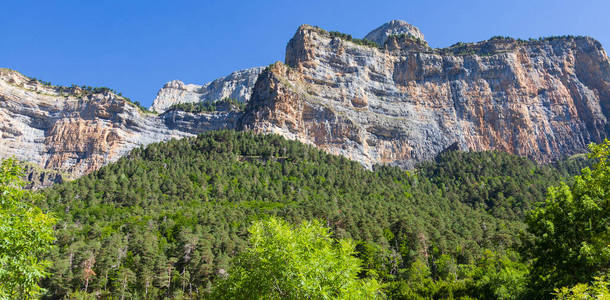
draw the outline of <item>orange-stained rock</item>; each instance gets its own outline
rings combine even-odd
[[[446,49],[430,49],[417,28],[402,22],[395,21],[379,28],[372,36],[384,44],[379,47],[363,45],[336,37],[319,28],[306,25],[300,27],[286,47],[286,63],[276,63],[263,70],[251,69],[223,78],[207,91],[197,86],[171,82],[159,94],[155,107],[161,112],[176,102],[210,101],[210,95],[236,95],[249,103],[245,112],[228,111],[215,113],[194,114],[171,110],[159,115],[143,112],[124,98],[109,91],[88,92],[77,87],[46,86],[11,70],[0,69],[0,158],[12,156],[75,178],[116,160],[135,147],[218,129],[240,129],[263,133],[276,133],[360,162],[369,167],[375,164],[391,164],[409,168],[419,161],[431,159],[446,148],[478,151],[494,149],[529,157],[540,162],[548,162],[559,157],[584,152],[588,143],[601,141],[610,136],[610,61],[598,41],[587,37],[560,37],[528,41],[501,38],[470,44],[459,43]],[[45,177],[46,183],[57,179]]]
[[[418,161],[430,159],[455,142],[461,149],[478,151],[494,149],[529,157],[540,162],[548,162],[559,157],[585,151],[587,143],[598,142],[610,135],[610,63],[599,42],[587,37],[565,37],[528,41],[498,39],[472,44],[462,44],[446,49],[431,49],[423,42],[410,38],[390,36],[382,48],[365,46],[335,37],[316,27],[302,25],[289,43],[286,52],[286,64],[276,63],[260,75],[251,98],[251,109],[242,121],[243,127],[262,133],[270,132],[315,145],[329,152],[346,156],[369,166],[380,163],[411,167]]]
[[[109,91],[88,92],[76,87],[69,88],[44,85],[15,71],[0,68],[0,158],[14,157],[20,160],[32,163],[38,167],[29,169],[44,177],[44,170],[56,171],[53,176],[65,175],[68,179],[75,178],[95,170],[108,163],[116,160],[136,147],[173,138],[181,138],[214,129],[234,128],[240,113],[230,112],[207,114],[195,114],[173,111],[159,115],[143,112],[125,99]],[[54,179],[42,181],[42,185],[62,180]]]

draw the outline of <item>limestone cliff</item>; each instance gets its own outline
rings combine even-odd
[[[243,103],[248,101],[255,83],[260,73],[264,68],[260,67],[256,67],[234,72],[228,75],[202,85],[190,84],[185,84],[179,80],[174,80],[167,83],[164,86],[158,93],[151,108],[154,112],[162,113],[174,104],[183,103],[206,102],[211,102],[225,98],[233,98]]]
[[[383,46],[390,37],[396,35],[401,35],[403,34],[408,35],[418,40],[424,41],[425,39],[423,33],[416,27],[404,21],[400,20],[393,20],[385,24],[372,31],[363,38],[370,40],[376,43],[380,46]]]
[[[366,37],[379,45],[305,25],[301,26],[287,45],[285,63],[239,71],[202,86],[186,85],[179,81],[169,82],[159,93],[152,108],[162,114],[147,113],[111,91],[49,86],[7,69],[0,69],[0,158],[12,156],[71,178],[85,174],[119,158],[134,147],[217,129],[250,130],[261,133],[277,133],[355,160],[369,167],[375,164],[390,164],[409,168],[419,161],[430,159],[447,148],[479,151],[493,149],[509,152],[544,162],[563,156],[586,151],[586,144],[610,137],[610,61],[598,41],[587,37],[558,37],[526,41],[503,38],[468,44],[460,43],[445,49],[431,49],[417,28],[404,22],[394,21],[380,27]],[[228,110],[198,114],[166,109],[174,103],[212,101],[230,96],[248,104],[245,111]],[[36,175],[42,183],[62,180],[55,175]]]
[[[188,136],[211,129],[218,129],[231,126],[234,113],[204,114],[193,114],[177,112],[158,115],[142,111],[132,103],[108,90],[104,89],[90,91],[75,87],[65,87],[49,86],[8,69],[0,69],[0,158],[14,157],[20,160],[32,163],[43,169],[61,172],[70,179],[93,171],[108,163],[117,159],[135,147],[161,141]],[[54,175],[52,179],[40,179],[42,185],[62,180]],[[194,129],[184,124],[185,123],[201,127]],[[36,174],[50,174],[37,170]]]
[[[315,145],[332,153],[343,155],[369,166],[379,163],[412,167],[416,162],[432,158],[444,149],[455,143],[463,149],[478,151],[494,149],[525,156],[541,162],[547,162],[557,157],[585,151],[587,143],[598,142],[610,135],[610,65],[607,55],[598,42],[588,37],[564,37],[527,41],[499,38],[473,44],[461,44],[445,49],[430,49],[425,42],[406,35],[389,35],[382,48],[364,46],[336,37],[317,27],[301,26],[286,48],[286,65],[278,63],[266,70],[259,78],[250,101],[250,108],[242,122],[242,127],[263,133],[272,132]]]

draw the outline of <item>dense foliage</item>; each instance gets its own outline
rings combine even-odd
[[[13,159],[7,159],[0,162],[0,299],[28,299],[36,296],[42,292],[38,284],[40,279],[46,275],[49,262],[43,259],[47,252],[52,246],[54,239],[53,225],[56,221],[33,204],[41,198],[37,195],[23,189],[25,183],[21,180],[23,172],[19,164]]]
[[[520,258],[512,249],[519,244],[518,233],[526,228],[521,217],[533,203],[543,200],[546,187],[557,183],[564,174],[553,167],[536,165],[527,160],[499,152],[473,153],[452,152],[440,157],[437,163],[423,164],[415,173],[392,167],[380,167],[373,171],[366,170],[359,164],[274,135],[263,136],[221,130],[185,140],[150,145],[143,149],[136,149],[118,161],[77,180],[57,185],[45,191],[47,198],[46,207],[53,210],[61,220],[57,227],[57,247],[51,255],[54,275],[43,283],[56,298],[83,290],[101,296],[127,297],[134,296],[155,297],[204,294],[230,265],[229,260],[247,246],[247,229],[252,222],[270,215],[280,216],[292,224],[319,218],[332,230],[334,238],[360,241],[357,248],[365,268],[359,276],[375,278],[384,283],[388,295],[397,298],[414,296],[439,297],[502,295],[506,298],[515,297],[520,292],[526,272]],[[580,160],[575,160],[561,170],[570,170]]]
[[[179,103],[171,105],[166,111],[171,111],[175,110],[193,113],[215,112],[221,110],[232,110],[241,111],[245,110],[246,104],[237,100],[233,98],[225,98],[212,102],[197,102]]]
[[[596,160],[592,169],[584,168],[581,175],[576,176],[572,184],[568,185],[564,183],[557,187],[549,189],[549,193],[547,199],[531,212],[527,219],[528,229],[534,237],[532,245],[527,248],[533,258],[531,279],[532,291],[538,299],[550,294],[554,289],[592,281],[595,276],[605,276],[610,275],[610,166],[607,161],[610,151],[610,141],[606,140],[603,144],[591,146],[590,158]]]
[[[475,208],[483,208],[496,217],[509,220],[522,219],[536,201],[544,199],[549,184],[558,182],[562,179],[578,173],[580,169],[590,164],[590,160],[580,157],[559,161],[550,166],[542,167],[525,158],[512,155],[502,152],[468,152],[452,151],[438,157],[435,162],[424,162],[417,167],[421,175],[428,178],[445,192],[445,196],[451,200],[464,202]]]
[[[250,237],[249,242],[250,246],[234,259],[235,263],[229,271],[228,278],[219,280],[210,298],[217,299],[372,299],[380,295],[380,285],[373,279],[357,279],[361,268],[359,259],[355,257],[355,244],[350,240],[333,241],[329,230],[316,221],[306,221],[295,227],[280,219],[273,218],[255,222],[249,229]]]
[[[330,37],[335,37],[339,38],[343,40],[352,42],[356,44],[371,47],[378,48],[381,46],[376,43],[376,42],[366,39],[360,39],[354,38],[349,34],[343,33],[336,31],[330,31],[329,33]]]
[[[589,283],[579,283],[573,286],[569,287],[556,288],[553,294],[555,299],[562,300],[575,300],[601,299],[603,300],[610,299],[610,282],[605,277],[595,277],[593,282]]]

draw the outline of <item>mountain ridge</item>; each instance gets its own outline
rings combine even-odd
[[[249,100],[252,89],[257,78],[264,68],[262,67],[254,67],[233,72],[227,76],[221,77],[212,81],[202,85],[192,84],[185,84],[179,80],[173,80],[165,84],[158,93],[151,106],[151,110],[160,113],[166,111],[171,105],[180,103],[211,102],[225,98],[232,98],[243,103]]]
[[[257,133],[276,133],[355,160],[370,168],[376,164],[387,164],[410,168],[418,162],[432,159],[439,153],[453,145],[462,150],[499,150],[528,157],[539,162],[549,162],[559,157],[584,152],[588,143],[597,142],[610,135],[610,62],[600,43],[589,37],[556,37],[527,41],[498,37],[475,43],[459,43],[448,48],[434,49],[428,46],[419,30],[405,22],[405,31],[391,26],[392,34],[381,33],[385,40],[382,45],[308,25],[301,25],[287,45],[285,63],[276,63],[264,68],[254,68],[238,71],[202,86],[173,81],[160,90],[152,109],[163,114],[149,113],[141,110],[126,98],[104,89],[85,91],[79,88],[52,87],[9,70],[0,71],[0,119],[1,129],[0,158],[13,156],[41,167],[69,174],[70,178],[77,178],[119,158],[134,148],[155,142],[184,137],[219,129],[251,130]],[[236,97],[238,102],[247,103],[245,111],[226,111],[195,113],[166,109],[175,103],[213,102],[224,97]]]
[[[461,149],[478,151],[496,149],[529,157],[540,162],[548,162],[560,155],[582,152],[590,141],[600,141],[609,134],[607,118],[609,113],[610,69],[607,55],[598,42],[590,38],[563,38],[547,41],[508,43],[516,47],[504,52],[483,56],[475,55],[443,55],[431,52],[427,46],[416,40],[404,39],[402,45],[393,40],[386,42],[383,49],[354,43],[314,26],[303,25],[287,45],[286,67],[270,68],[278,79],[267,86],[277,92],[265,94],[265,88],[255,89],[252,99],[259,90],[263,92],[261,99],[274,99],[268,114],[251,127],[260,132],[273,132],[288,136],[300,136],[299,140],[312,143],[332,153],[345,155],[369,166],[378,163],[397,164],[408,168],[418,161],[432,159],[436,154],[457,142]],[[325,111],[324,118],[308,118],[311,111]],[[346,155],[343,145],[354,143]],[[329,128],[320,128],[326,122]]]

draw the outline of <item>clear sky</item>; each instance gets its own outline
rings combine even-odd
[[[148,106],[164,83],[174,79],[201,84],[239,69],[266,65],[284,59],[285,45],[300,24],[317,25],[326,29],[344,32],[360,38],[373,29],[392,19],[401,19],[419,27],[432,47],[446,47],[459,41],[468,42],[483,40],[495,35],[523,38],[568,34],[593,36],[606,47],[610,46],[610,0],[578,1],[553,0],[471,1],[463,0],[431,1],[307,1],[192,1],[116,0],[46,1],[6,0],[2,3],[0,18],[0,66],[18,70],[26,75],[61,85],[73,84],[110,87]]]

